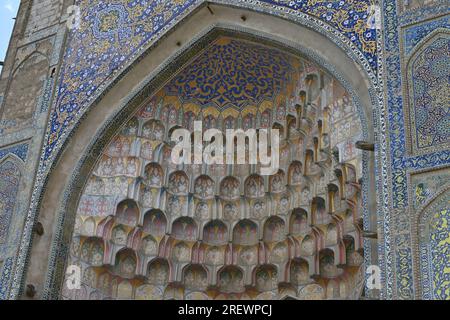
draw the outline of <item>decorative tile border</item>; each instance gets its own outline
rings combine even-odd
[[[4,300],[8,299],[8,295],[9,283],[12,273],[14,259],[11,256],[4,261],[2,270],[0,268],[0,271],[2,271],[1,275],[0,280],[0,300]]]
[[[448,10],[448,0],[435,0],[435,4],[419,8],[402,13],[398,15],[399,25],[404,26],[412,23],[416,23],[419,20],[423,21],[435,18]],[[397,3],[400,5],[400,2]]]
[[[401,41],[402,43],[401,47],[403,47],[402,51],[402,55],[407,58],[411,53],[414,47],[426,37],[433,31],[439,28],[450,28],[450,15],[445,15],[429,20],[422,21],[414,24],[406,25],[402,27]]]

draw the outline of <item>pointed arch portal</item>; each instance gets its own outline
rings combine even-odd
[[[359,221],[363,219],[367,226],[374,225],[375,217],[367,214],[375,210],[374,155],[354,149],[357,140],[373,140],[372,86],[368,76],[350,56],[324,35],[299,24],[270,15],[226,6],[215,6],[217,14],[211,15],[206,8],[198,10],[131,64],[91,107],[63,148],[64,150],[50,172],[41,199],[41,215],[47,229],[57,230],[30,250],[30,264],[48,265],[43,297],[72,299],[87,298],[183,298],[197,296],[212,298],[285,298],[285,286],[290,287],[289,296],[301,299],[333,297],[347,298],[353,293],[362,261],[363,238]],[[176,128],[190,128],[192,118],[203,122],[204,127],[223,130],[231,128],[277,128],[281,130],[280,171],[270,177],[258,176],[257,165],[175,165],[170,160],[171,148],[170,133]],[[64,270],[69,265],[78,265],[86,275],[80,290],[72,291],[65,287]],[[27,281],[45,283],[37,268],[28,268]],[[89,235],[75,227],[75,221],[93,221]],[[88,248],[89,259],[82,259],[83,250],[80,243],[102,243]],[[366,259],[376,259],[376,249],[367,246]],[[354,240],[349,250],[343,242],[350,237]],[[51,247],[50,253],[42,254],[44,246]],[[56,256],[62,247],[68,255]]]

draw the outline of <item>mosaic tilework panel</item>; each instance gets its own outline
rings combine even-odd
[[[450,300],[450,258],[449,260],[450,252],[450,200],[446,209],[444,208],[435,214],[431,227],[432,231],[430,235],[431,254],[431,258],[433,269],[433,293],[435,299],[446,300]]]
[[[6,300],[7,298],[8,288],[8,284],[11,277],[13,264],[13,258],[10,257],[5,260],[3,264],[3,268],[2,270],[0,265],[0,271],[2,272],[0,278],[0,300]]]
[[[449,223],[450,201],[450,188],[447,187],[444,191],[439,192],[437,196],[431,202],[427,202],[426,208],[422,211],[418,213],[418,245],[420,251],[416,253],[420,266],[420,278],[416,279],[422,290],[420,298],[429,300],[434,299],[441,299],[450,300],[450,260],[448,259],[450,252],[450,227]]]
[[[413,298],[413,289],[411,285],[412,281],[412,265],[409,263],[411,258],[411,248],[402,248],[398,249],[396,253],[398,278],[397,277],[398,298],[408,300]]]
[[[385,15],[385,51],[391,53],[386,58],[386,92],[388,112],[390,149],[392,174],[392,203],[394,208],[403,208],[407,206],[408,202],[406,173],[408,169],[414,169],[418,170],[440,166],[450,163],[450,150],[435,148],[425,155],[409,156],[406,151],[404,115],[403,106],[405,101],[402,95],[402,78],[398,71],[401,70],[401,60],[399,46],[400,42],[398,24],[395,1],[385,1],[384,13]],[[436,7],[436,15],[442,15],[442,10],[450,11],[448,8]],[[435,117],[437,122],[441,121],[445,122],[445,116]]]
[[[301,0],[291,1],[293,0],[263,0],[263,2],[304,12],[309,14],[327,23],[341,32],[356,45],[366,57],[374,70],[377,70],[377,41],[376,43],[377,36],[373,20],[375,12],[372,5],[374,1],[367,0],[345,1]]]
[[[29,146],[28,144],[21,144],[1,149],[0,150],[0,160],[9,154],[13,154],[20,158],[21,160],[25,162],[27,157]]]
[[[449,83],[450,67],[450,33],[446,34],[438,34],[428,42],[423,49],[415,53],[408,67],[408,75],[410,119],[412,144],[413,150],[420,149],[447,144],[450,140],[450,110],[449,106],[450,96],[450,87]]]
[[[403,109],[405,101],[402,95],[402,76],[398,71],[402,70],[401,61],[399,24],[415,24],[420,18],[416,15],[409,15],[400,20],[397,11],[397,2],[392,0],[387,0],[383,2],[384,26],[384,51],[390,53],[385,55],[385,83],[388,114],[389,150],[391,161],[391,177],[388,182],[391,186],[392,192],[390,199],[395,212],[403,212],[408,205],[407,182],[406,174],[408,170],[421,170],[445,165],[450,163],[450,150],[443,148],[433,148],[428,155],[409,156],[406,152],[404,113]],[[394,251],[390,238],[386,237],[380,247],[379,253],[381,266],[386,280],[383,297],[389,299],[404,296],[412,292],[413,288],[412,275],[410,268],[412,264],[412,252],[407,252],[402,248]],[[430,20],[434,17],[440,17],[444,14],[449,12],[448,6],[427,7],[425,16]],[[392,228],[389,217],[386,217],[382,227],[385,235],[392,234]],[[411,237],[407,234],[404,240],[407,246],[410,246]],[[398,256],[395,272],[393,264],[395,256]],[[394,292],[394,279],[397,280],[397,292]]]
[[[57,107],[53,112],[51,118],[50,136],[48,138],[45,158],[49,157],[54,146],[64,130],[69,126],[76,113],[85,107],[96,91],[108,77],[132,59],[136,52],[155,38],[158,33],[195,3],[195,0],[168,1],[132,1],[124,0],[114,3],[103,1],[80,0],[75,2],[82,10],[82,21],[80,27],[69,35],[69,44],[65,54],[58,88]]]
[[[412,204],[414,209],[418,209],[425,205],[429,201],[433,198],[438,191],[443,189],[450,181],[450,168],[445,168],[440,170],[418,174],[413,175],[411,179],[411,188],[413,195]]]
[[[11,160],[7,160],[0,164],[0,244],[4,243],[7,240],[11,217],[12,217],[16,203],[17,194],[19,189],[20,173],[19,169],[15,163]]]
[[[229,38],[221,38],[212,46],[197,57],[195,61],[186,68],[165,86],[165,91],[169,95],[178,97],[183,104],[191,102],[205,108],[210,106],[221,111],[231,108],[241,112],[245,106],[257,106],[266,101],[274,103],[280,94],[285,94],[286,84],[293,81],[292,77],[300,65],[299,60],[275,49],[236,40]]]
[[[404,55],[406,56],[410,54],[415,46],[423,39],[433,31],[439,28],[450,28],[450,15],[442,16],[442,17],[414,25],[406,28],[403,35],[403,39]]]
[[[113,74],[134,58],[140,49],[146,46],[158,36],[163,31],[171,27],[183,15],[203,1],[196,0],[158,1],[145,0],[137,1],[123,0],[113,3],[96,0],[80,0],[76,2],[82,9],[82,21],[80,29],[70,35],[70,43],[66,52],[60,80],[56,107],[51,117],[47,145],[44,156],[44,160],[49,158],[59,139],[65,131],[69,130],[76,114],[84,110],[96,92],[108,79]],[[343,34],[359,49],[373,69],[377,70],[377,60],[376,31],[368,22],[370,18],[370,0],[351,1],[301,1],[267,0],[264,1],[244,1],[250,4],[260,3],[271,6],[275,9],[290,9],[295,11],[307,13],[323,21]]]

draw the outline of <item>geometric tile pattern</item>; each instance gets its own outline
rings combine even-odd
[[[4,157],[9,154],[13,154],[20,158],[21,160],[25,162],[26,160],[29,146],[26,142],[25,144],[16,145],[2,149],[0,149],[0,160]]]
[[[434,30],[438,28],[450,28],[450,15],[443,15],[445,16],[431,20],[429,20],[407,27],[404,32],[403,39],[404,54],[409,55],[417,44]]]
[[[11,219],[14,213],[14,209],[16,205],[16,199],[19,188],[20,172],[17,166],[14,162],[10,160],[6,160],[0,164],[0,244],[4,243],[7,239]]]
[[[427,42],[426,46],[414,54],[408,65],[408,78],[410,109],[411,137],[413,146],[413,150],[420,149],[425,149],[434,146],[445,145],[450,142],[450,107],[449,103],[450,99],[450,34],[439,33]]]
[[[440,170],[431,171],[433,172],[428,171],[421,174],[414,174],[411,178],[411,184],[410,188],[412,191],[412,206],[414,209],[418,209],[422,207],[436,195],[438,191],[442,189],[445,185],[449,183],[450,179],[450,168],[444,168]]]
[[[434,299],[445,300],[450,300],[450,220],[450,198],[446,206],[437,212],[436,212],[431,223],[430,245],[431,249],[431,262],[433,270],[433,276],[432,280],[433,286],[433,295]]]
[[[3,266],[0,264],[0,300],[6,300],[8,291],[9,281],[11,277],[13,264],[14,260],[11,256],[4,261]]]
[[[442,22],[433,23],[433,17],[440,21],[450,10],[446,4],[427,7],[422,13],[430,21],[426,23],[418,23],[418,12],[412,12],[399,17],[397,10],[397,1],[385,0],[382,7],[384,25],[383,26],[384,37],[383,50],[385,54],[385,92],[387,112],[387,136],[389,144],[389,151],[391,162],[388,166],[391,172],[390,177],[386,182],[390,189],[388,202],[383,205],[390,206],[399,212],[404,212],[409,203],[408,196],[408,185],[407,172],[448,165],[450,161],[450,152],[443,144],[430,147],[427,154],[409,155],[407,145],[407,123],[405,124],[405,112],[404,108],[406,100],[402,95],[402,75],[406,79],[406,74],[400,75],[398,70],[402,70],[402,55],[400,43],[405,39],[402,32],[407,32],[406,42],[403,51],[406,47],[409,53],[414,44],[420,41],[420,37],[426,36],[428,30],[444,26]],[[412,263],[412,253],[403,252],[406,256],[401,256],[399,252],[394,251],[394,244],[390,236],[393,232],[392,219],[385,216],[381,222],[383,227],[384,239],[379,248],[380,266],[386,278],[382,297],[389,299],[400,297],[406,292],[406,298],[411,298],[410,294],[413,287],[413,281],[401,281],[401,279],[412,279],[412,271],[409,267]],[[409,234],[404,236],[403,242],[406,246],[411,247],[411,239]],[[413,42],[411,38],[414,31],[418,36]],[[394,264],[397,259],[398,263],[396,275]],[[396,287],[394,286],[395,276],[399,280]]]
[[[450,252],[450,189],[448,185],[437,192],[433,200],[427,204],[423,211],[418,212],[417,219],[417,226],[419,251],[415,255],[419,260],[420,275],[418,279],[421,291],[420,298],[428,300],[435,299],[450,300],[450,262],[449,258]]]

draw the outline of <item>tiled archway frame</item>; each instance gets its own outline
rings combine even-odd
[[[79,121],[76,130],[72,131],[72,140],[66,140],[66,145],[61,149],[73,155],[79,151],[77,164],[70,167],[64,176],[68,180],[58,181],[60,191],[64,189],[64,194],[52,194],[47,189],[53,187],[52,174],[60,164],[53,160],[51,167],[47,168],[41,167],[33,197],[24,236],[19,253],[18,262],[19,267],[16,269],[11,297],[16,297],[20,294],[20,290],[25,281],[24,271],[32,253],[30,249],[31,231],[40,206],[45,206],[50,202],[62,206],[48,211],[42,209],[40,214],[51,215],[53,210],[59,212],[57,217],[55,212],[48,229],[57,232],[46,240],[52,242],[51,255],[48,260],[47,274],[43,298],[57,297],[59,293],[58,288],[64,272],[65,256],[72,230],[74,215],[70,215],[66,208],[76,207],[78,199],[75,195],[79,193],[84,183],[82,177],[87,176],[103,146],[107,143],[116,130],[111,129],[125,120],[128,114],[139,107],[140,99],[147,97],[153,93],[176,70],[180,60],[187,59],[189,55],[186,51],[194,52],[200,48],[202,41],[212,34],[217,27],[248,33],[257,34],[254,29],[245,30],[239,27],[236,20],[234,25],[229,26],[215,24],[200,32],[185,45],[183,50],[170,55],[170,60],[163,66],[155,67],[153,72],[144,76],[141,70],[136,72],[143,80],[137,86],[125,89],[128,93],[119,103],[115,100],[111,100],[110,92],[120,83],[125,81],[135,66],[157,50],[158,46],[172,36],[169,35],[156,43],[143,54],[106,88],[102,92],[98,98],[89,108],[89,112],[83,115],[83,119],[99,117],[99,113],[90,112],[101,103],[105,104],[109,102],[115,105],[114,110],[105,122],[101,121],[96,124],[95,135],[91,135],[87,147],[76,139],[78,133],[83,130],[84,121]],[[291,43],[282,39],[275,39],[267,34],[260,33],[259,38],[272,38],[272,42],[284,43],[284,47],[293,51],[298,52],[327,69],[329,73],[342,83],[355,99],[355,103],[363,115],[364,131],[369,135],[365,138],[382,141],[375,132],[374,127],[378,128],[378,114],[380,106],[377,93],[378,88],[361,66],[353,61],[359,61],[350,50],[339,49],[331,42],[329,37],[320,36],[322,41],[327,41],[334,49],[340,51],[339,56],[345,58],[346,63],[351,63],[350,69],[356,70],[361,80],[354,80],[359,85],[351,84],[349,79],[341,75],[325,57],[326,53],[319,54],[313,50],[304,49],[295,42]],[[375,199],[364,198],[364,202],[368,204],[364,213],[366,227],[369,227],[369,205],[372,213],[376,211]],[[369,186],[368,181],[374,181],[373,177],[367,177],[364,181],[365,194],[381,194],[373,187]],[[358,100],[357,90],[366,92],[363,96],[364,104]],[[367,163],[374,163],[374,155],[364,155]],[[376,163],[377,171],[386,172],[381,165],[384,161]],[[39,281],[38,276],[28,275],[30,281]],[[376,184],[379,191],[383,178]],[[63,153],[60,151],[58,158],[62,162]],[[372,172],[376,169],[372,167],[364,172]],[[298,28],[302,28],[296,21],[294,25]],[[374,227],[375,221],[371,221],[370,225]],[[272,15],[270,19],[278,19]],[[369,246],[365,252],[371,251]],[[380,195],[377,200],[383,199]],[[72,177],[69,182],[68,176]]]
[[[431,263],[430,243],[430,223],[434,216],[439,210],[449,206],[450,183],[439,190],[432,199],[431,199],[423,206],[413,213],[411,217],[413,250],[413,261],[414,281],[416,289],[415,292],[416,299],[423,299],[430,300],[434,299],[433,294]]]
[[[413,60],[422,53],[435,41],[439,38],[444,39],[450,39],[450,29],[446,28],[437,28],[425,37],[415,46],[411,50],[410,54],[406,57],[406,61],[402,67],[406,74],[405,75],[406,78],[403,84],[403,88],[405,95],[405,104],[404,109],[406,136],[406,141],[407,151],[411,156],[425,154],[435,151],[444,150],[448,149],[450,146],[448,143],[443,143],[419,149],[417,145],[417,138],[414,137],[417,133],[415,114],[417,112],[413,97],[414,95],[413,88],[414,84],[413,67]]]
[[[29,151],[29,147],[28,142],[23,142],[0,150],[0,168],[4,168],[4,165],[10,165],[9,170],[3,170],[3,174],[6,171],[14,171],[14,175],[9,176],[13,178],[7,184],[7,190],[1,190],[0,198],[0,202],[10,202],[9,209],[1,213],[4,217],[0,222],[3,233],[0,242],[0,272],[0,300],[7,300],[10,287],[10,281],[14,266],[16,250],[16,244],[20,239],[20,231],[22,227],[24,216],[20,213],[27,209],[25,207],[27,192],[26,187],[27,173],[29,169],[27,166],[27,159]],[[12,183],[12,180],[16,180],[16,184]],[[1,199],[2,196],[7,198]]]

